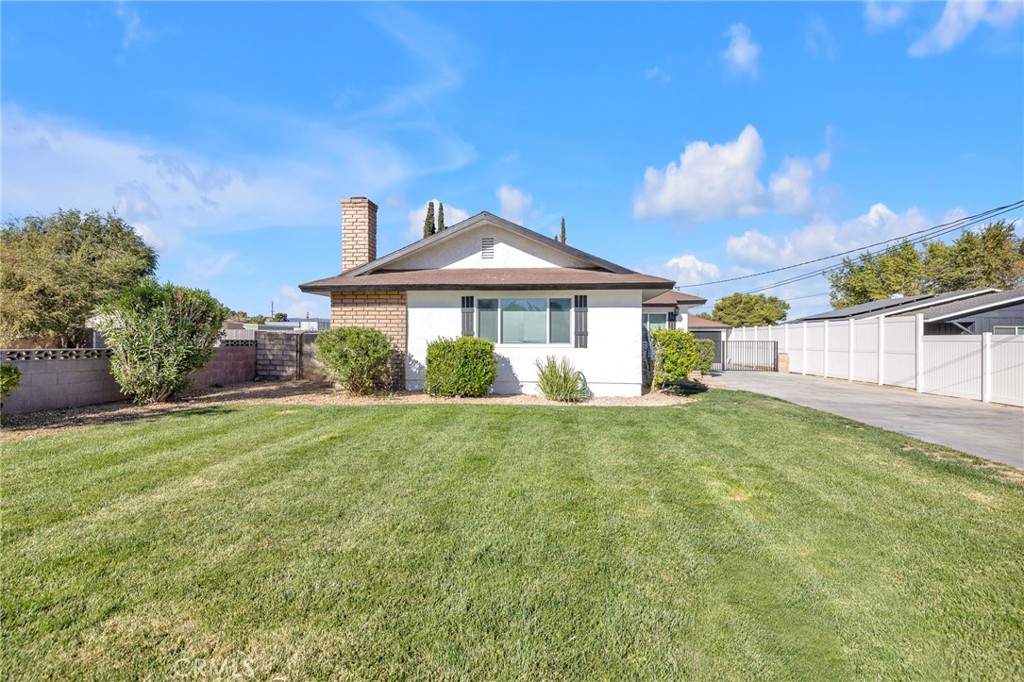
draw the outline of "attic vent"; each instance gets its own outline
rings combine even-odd
[[[494,259],[494,237],[483,237],[481,241],[481,255],[482,259]]]

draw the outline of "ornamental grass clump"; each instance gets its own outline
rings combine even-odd
[[[590,392],[585,376],[570,363],[566,357],[556,358],[552,356],[548,356],[543,363],[538,358],[535,362],[538,372],[538,387],[545,398],[549,400],[574,403],[584,401],[590,397]]]
[[[652,386],[658,390],[678,381],[686,381],[693,370],[697,367],[698,359],[696,339],[691,333],[673,329],[661,329],[651,332],[655,354]]]
[[[176,286],[169,283],[161,285],[151,278],[146,278],[116,296],[99,308],[100,315],[96,324],[112,351],[111,370],[123,392],[140,404],[170,400],[182,394],[191,384],[190,374],[206,365],[215,352],[215,346],[223,334],[221,327],[230,312],[206,291]]]
[[[497,378],[497,359],[494,353],[494,344],[489,340],[473,337],[461,337],[457,339],[440,338],[427,345],[425,390],[429,395],[447,397],[479,397],[485,395]]]
[[[365,395],[390,388],[393,377],[394,348],[389,337],[379,330],[359,327],[342,327],[320,333],[316,340],[317,358],[329,375],[344,389],[354,394]]]

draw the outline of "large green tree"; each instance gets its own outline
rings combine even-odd
[[[560,241],[563,245],[566,244],[566,225],[564,215],[561,219],[560,234]]]
[[[784,320],[790,307],[788,303],[776,297],[763,294],[750,294],[736,293],[718,301],[713,310],[713,319],[735,327],[772,325]]]
[[[437,219],[437,231],[439,232],[446,229],[444,215],[444,207],[443,202],[439,202],[438,208]]]
[[[87,320],[106,299],[134,285],[155,271],[157,255],[125,221],[113,213],[102,214],[97,211],[60,210],[50,215],[10,219],[4,224],[0,240],[0,340],[6,345],[22,340],[37,339],[55,340],[63,347],[75,347],[86,344],[85,325]]]
[[[1012,224],[1001,220],[985,226],[979,231],[965,231],[951,245],[940,241],[924,242],[919,249],[908,241],[879,254],[864,254],[857,258],[845,258],[839,269],[829,274],[832,304],[839,308],[891,297],[896,294],[911,295],[987,287],[1014,289],[1024,284],[1024,238],[1018,237]]]

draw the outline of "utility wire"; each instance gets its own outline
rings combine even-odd
[[[993,216],[1008,212],[1024,204],[1024,200],[1016,203],[988,211],[956,221],[931,228],[929,232],[912,240],[904,240],[909,244],[916,245],[958,230],[964,230]],[[842,262],[828,267],[816,270],[743,292],[744,294],[756,293],[837,271],[845,266]],[[862,253],[856,262],[861,262],[868,258],[892,251],[901,246],[903,242],[875,252]],[[919,231],[911,234],[919,234],[927,231]]]
[[[701,287],[763,276],[797,268],[847,255],[893,242],[905,240],[910,236],[921,235],[921,239],[929,239],[957,229],[964,229],[970,225],[960,225],[966,222],[971,224],[1003,214],[1024,206],[1024,200],[1020,200],[1013,203],[984,211],[980,213],[912,232],[896,237],[842,252],[816,258],[795,264],[751,274],[705,282],[675,286],[676,289]]]

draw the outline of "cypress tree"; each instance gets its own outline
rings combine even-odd
[[[562,244],[566,244],[566,228],[564,215],[561,220],[560,241]]]
[[[428,237],[436,232],[434,213],[434,205],[432,201],[429,201],[423,229],[423,236],[424,238]]]
[[[443,202],[439,202],[438,212],[437,217],[437,231],[439,232],[446,229],[444,218],[444,213]]]

